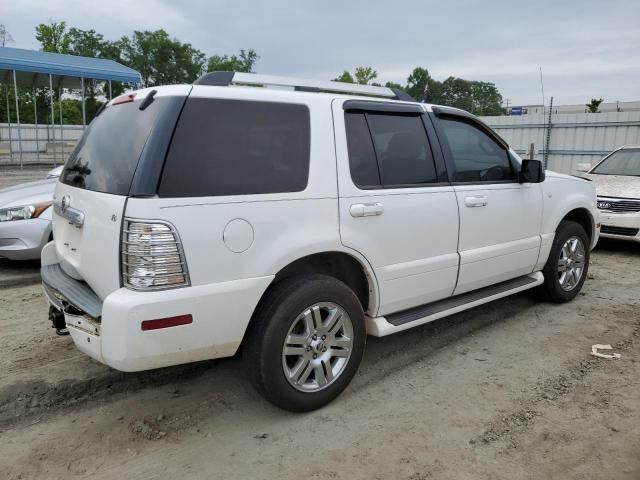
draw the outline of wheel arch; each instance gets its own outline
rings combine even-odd
[[[589,240],[590,246],[593,246],[594,238],[596,230],[596,222],[591,213],[587,208],[579,207],[571,210],[565,214],[556,227],[556,231],[562,221],[573,221],[579,224],[584,228]]]
[[[251,331],[257,311],[275,286],[282,281],[293,276],[309,274],[324,274],[341,280],[351,288],[359,299],[364,311],[372,314],[377,311],[379,303],[379,291],[376,277],[368,261],[355,252],[333,251],[320,251],[301,256],[280,267],[272,281],[262,294],[254,309],[253,313],[245,331],[243,342]]]
[[[359,299],[365,313],[377,311],[379,297],[377,281],[374,273],[369,263],[354,252],[336,251],[322,251],[302,256],[289,262],[278,270],[273,280],[263,295],[263,297],[268,294],[270,288],[285,279],[293,276],[309,274],[322,274],[333,277],[343,282],[351,288]]]

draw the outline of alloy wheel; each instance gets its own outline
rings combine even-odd
[[[291,386],[303,392],[314,392],[322,390],[336,381],[347,365],[353,348],[354,331],[351,319],[344,309],[338,305],[330,302],[320,302],[309,307],[296,317],[291,326],[285,339],[282,351],[282,365],[285,377]]]

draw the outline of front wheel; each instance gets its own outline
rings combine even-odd
[[[562,221],[559,226],[546,264],[543,270],[545,281],[542,288],[548,298],[556,303],[562,303],[572,300],[580,291],[586,279],[589,265],[590,254],[588,237],[583,227],[578,223],[571,221]]]
[[[243,355],[248,372],[255,386],[270,401],[283,409],[299,412],[314,410],[330,402],[345,389],[355,374],[360,363],[364,350],[366,335],[363,310],[357,297],[347,285],[334,278],[321,275],[291,278],[275,285],[258,307],[249,332]]]

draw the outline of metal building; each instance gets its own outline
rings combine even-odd
[[[111,82],[114,81],[137,85],[141,84],[141,75],[136,71],[111,60],[93,58],[6,47],[0,47],[0,83],[14,86],[15,98],[10,100],[7,88],[5,99],[7,114],[7,138],[0,138],[0,150],[7,149],[12,161],[15,152],[19,156],[21,168],[23,163],[23,133],[20,118],[18,95],[19,88],[25,88],[48,87],[51,110],[50,118],[40,119],[42,123],[51,125],[50,140],[54,146],[63,139],[62,110],[62,94],[57,95],[60,103],[59,134],[57,140],[54,113],[54,89],[80,90],[82,110],[83,126],[86,126],[85,97],[85,79],[106,81],[109,87],[109,97],[111,97]],[[35,138],[36,150],[39,157],[40,145],[37,113],[36,96],[34,94]],[[12,127],[10,113],[14,101],[17,125]],[[64,154],[64,146],[61,144],[60,153]],[[61,154],[59,161],[64,161]],[[54,157],[54,163],[58,160]]]
[[[624,145],[640,145],[640,111],[624,112],[538,115],[532,114],[520,116],[497,116],[481,117],[484,121],[506,140],[508,144],[522,156],[528,156],[530,144],[534,144],[535,158],[545,161],[548,168],[563,173],[575,173],[577,163],[589,163],[593,165],[614,149]]]

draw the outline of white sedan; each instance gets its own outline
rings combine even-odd
[[[601,213],[601,237],[606,237],[640,242],[640,146],[623,146],[607,156],[594,167],[589,169],[590,165],[578,165],[578,171],[587,172],[583,175],[594,182],[598,196],[597,205]]]
[[[50,171],[45,180],[22,184],[0,190],[0,258],[7,258],[11,260],[28,260],[39,259],[42,248],[51,240],[51,207],[54,188],[63,167],[59,167]]]

